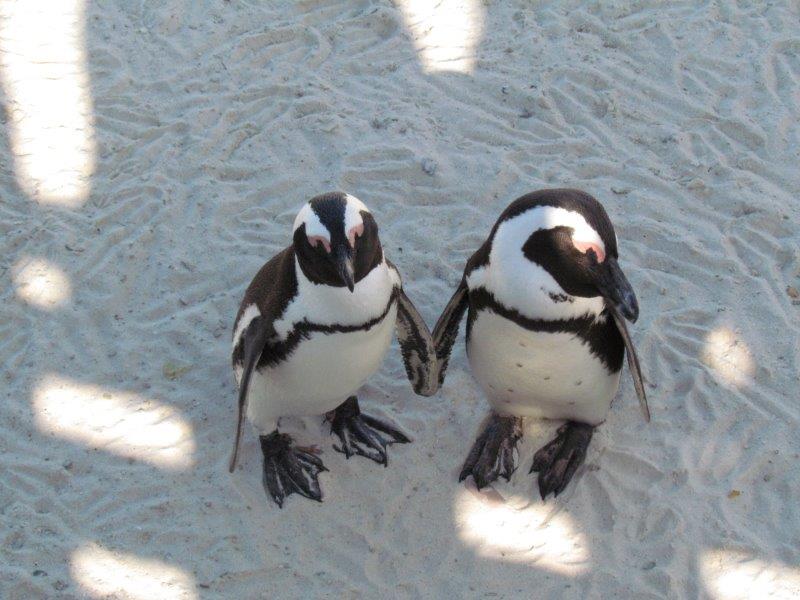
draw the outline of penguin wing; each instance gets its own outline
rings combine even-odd
[[[268,326],[268,322],[265,318],[258,316],[252,320],[242,334],[241,341],[243,348],[243,370],[239,387],[237,421],[234,444],[228,472],[233,472],[236,467],[246,411],[246,403],[250,380],[255,367],[258,363],[268,340],[274,332],[273,328]]]
[[[460,323],[466,313],[469,303],[469,289],[467,283],[467,277],[475,270],[488,265],[494,234],[503,216],[495,225],[489,237],[481,246],[467,261],[462,279],[438,320],[434,328],[433,337],[439,371],[438,376],[439,385],[443,385],[451,352],[458,335]]]
[[[395,291],[398,304],[396,326],[396,333],[400,346],[406,372],[414,390],[418,395],[431,396],[437,392],[439,387],[437,377],[436,354],[431,334],[423,318],[403,290],[398,271],[394,265],[387,260],[387,264],[397,277]]]
[[[403,290],[399,288],[397,292],[398,306],[396,331],[407,374],[415,393],[424,396],[432,396],[437,392],[439,387],[437,378],[436,353],[430,332],[424,320]]]
[[[433,342],[435,347],[438,369],[437,377],[439,386],[443,384],[451,352],[458,335],[459,327],[468,305],[468,290],[465,277],[459,285],[436,323],[433,334]]]
[[[632,376],[637,397],[646,422],[650,422],[650,413],[648,405],[639,361],[630,335],[624,318],[614,306],[607,304],[608,308],[611,313],[625,345],[629,370]]]
[[[233,350],[233,363],[235,367],[241,366],[242,370],[239,386],[237,421],[233,451],[228,471],[233,472],[236,466],[242,434],[250,381],[252,374],[262,357],[276,350],[277,333],[273,323],[282,315],[290,301],[297,294],[297,280],[295,271],[293,246],[289,246],[266,263],[255,276],[245,293],[236,321],[237,328],[241,318],[245,319],[248,310],[255,309],[256,316],[252,318],[240,335]]]

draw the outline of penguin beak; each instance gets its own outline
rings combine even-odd
[[[602,263],[598,263],[595,256],[592,268],[595,279],[595,284],[607,303],[611,305],[629,321],[635,322],[639,314],[639,308],[635,293],[615,258],[608,256]]]
[[[354,275],[353,252],[345,243],[335,245],[334,254],[334,259],[337,271],[342,281],[349,291],[353,293],[355,284]]]

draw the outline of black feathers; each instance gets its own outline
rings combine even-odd
[[[445,376],[453,346],[457,338],[460,324],[468,305],[468,291],[465,279],[462,280],[434,327],[433,340],[436,352],[438,373],[437,377],[440,386],[444,383]]]
[[[320,221],[334,236],[336,232],[343,232],[344,228],[345,211],[347,204],[346,194],[342,192],[331,192],[313,197],[309,202],[313,211],[318,217]]]

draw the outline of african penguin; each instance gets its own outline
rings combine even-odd
[[[239,391],[236,437],[229,470],[235,470],[245,414],[259,432],[263,458],[263,483],[267,492],[281,508],[286,497],[294,492],[321,502],[318,473],[327,469],[315,453],[295,445],[290,436],[277,430],[280,416],[326,415],[341,444],[333,447],[348,457],[357,454],[387,465],[386,444],[410,442],[409,438],[390,423],[361,413],[355,392],[379,368],[396,329],[407,373],[416,394],[431,395],[437,392],[436,357],[428,327],[402,289],[401,278],[396,268],[384,256],[375,220],[363,202],[348,194],[337,192],[315,196],[302,207],[293,224],[293,243],[262,266],[247,289],[234,324],[232,361]]]
[[[589,194],[568,188],[531,192],[510,204],[496,222],[486,242],[469,258],[460,284],[437,323],[433,335],[438,358],[439,382],[444,380],[447,364],[464,312],[468,312],[466,338],[467,355],[473,375],[485,393],[493,411],[468,456],[460,473],[459,482],[472,475],[479,489],[503,476],[508,480],[515,469],[514,449],[522,434],[522,417],[566,420],[554,439],[536,453],[530,472],[538,472],[539,491],[543,499],[551,492],[558,496],[583,461],[595,427],[603,422],[618,388],[625,351],[646,421],[649,417],[640,369],[624,319],[635,322],[639,310],[634,291],[619,266],[616,233],[602,205]]]

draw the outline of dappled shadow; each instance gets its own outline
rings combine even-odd
[[[204,5],[177,0],[161,4],[89,3],[81,13],[86,47],[64,57],[65,72],[35,70],[69,88],[58,103],[24,90],[26,40],[2,29],[2,75],[5,115],[0,142],[2,203],[6,316],[0,330],[8,387],[1,414],[8,427],[0,501],[4,529],[2,585],[20,596],[249,597],[256,595],[455,597],[666,595],[731,597],[727,590],[752,583],[767,592],[795,585],[797,518],[787,506],[798,481],[791,449],[799,416],[786,390],[799,358],[792,342],[768,339],[756,322],[733,328],[765,303],[771,319],[796,335],[791,302],[779,296],[792,274],[797,235],[780,211],[798,211],[791,176],[778,169],[780,150],[739,117],[734,90],[747,84],[723,62],[681,54],[682,68],[673,70],[664,58],[682,53],[678,34],[713,46],[729,40],[708,17],[675,7],[673,26],[649,9],[611,15],[602,8],[563,12],[557,5],[439,2],[436,14],[423,2],[303,2],[281,10],[235,2]],[[361,394],[370,411],[388,413],[416,438],[414,445],[392,448],[388,470],[331,452],[325,427],[300,429],[303,441],[323,446],[325,502],[319,506],[293,497],[282,512],[267,503],[261,490],[257,446],[248,432],[242,470],[229,477],[225,468],[233,425],[234,388],[228,363],[230,326],[239,298],[252,273],[287,241],[294,213],[303,200],[327,188],[345,188],[362,198],[375,212],[387,254],[398,266],[427,323],[434,322],[468,258],[506,203],[532,188],[582,186],[603,200],[618,228],[625,265],[644,307],[635,331],[651,388],[652,424],[643,428],[628,382],[592,443],[586,466],[561,498],[542,504],[527,470],[533,450],[551,435],[547,424],[530,429],[512,484],[481,494],[455,483],[458,470],[486,407],[458,350],[444,389],[433,400],[412,397],[395,347],[383,368]],[[795,73],[789,45],[764,50],[765,93],[775,116],[760,116],[768,124],[792,117],[792,75],[769,78],[769,71]],[[62,136],[53,106],[65,109],[78,137]],[[769,255],[779,264],[762,279],[752,272]],[[689,90],[670,96],[661,79]],[[724,71],[735,86],[705,76]],[[717,553],[741,545],[720,564]],[[695,26],[678,33],[682,17]],[[38,129],[23,128],[45,115]],[[37,145],[53,133],[56,144]]]

